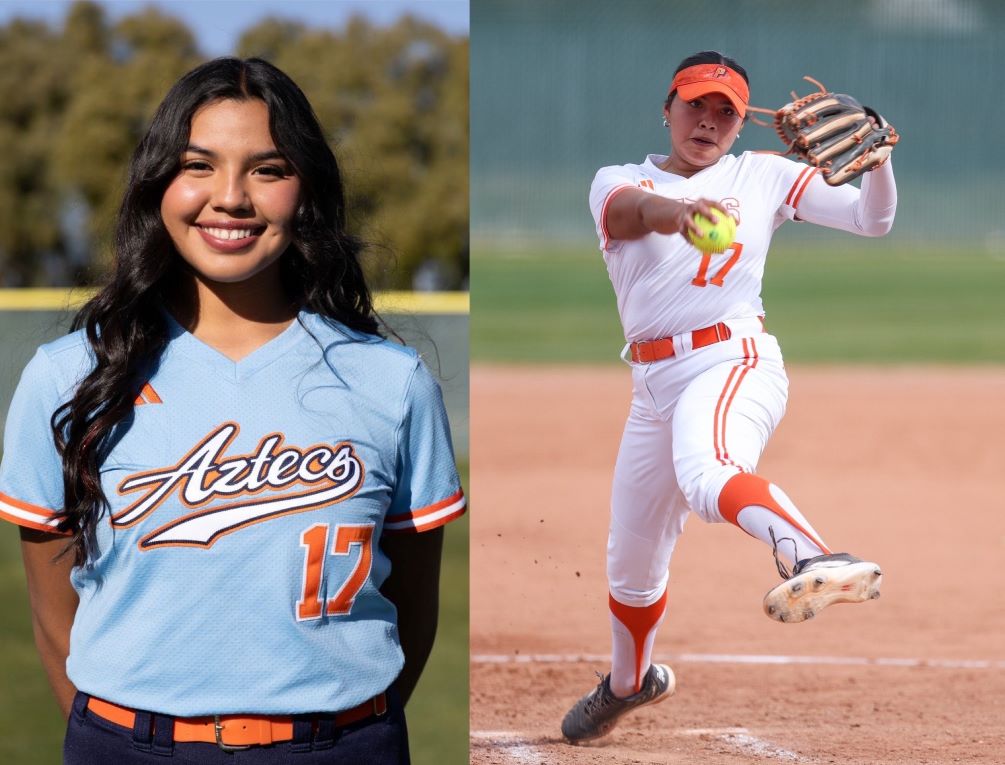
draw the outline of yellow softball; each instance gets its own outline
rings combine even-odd
[[[688,238],[694,246],[703,252],[723,253],[733,242],[736,232],[736,225],[732,216],[714,212],[718,220],[713,221],[698,213],[694,214],[694,220],[703,233],[701,237],[696,236],[689,228],[688,232]]]

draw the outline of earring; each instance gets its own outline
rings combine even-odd
[[[669,124],[666,118],[664,117],[662,121],[663,127],[669,127]]]

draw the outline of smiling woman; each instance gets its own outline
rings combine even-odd
[[[260,100],[223,100],[206,105],[198,110],[192,119],[190,139],[182,158],[181,171],[165,191],[161,204],[161,216],[177,251],[196,278],[225,283],[244,282],[276,264],[291,242],[292,226],[300,196],[300,181],[284,157],[274,147],[270,132],[268,107]]]
[[[146,763],[151,752],[209,764],[239,748],[248,762],[312,764],[354,762],[396,765],[410,761],[403,709],[431,650],[436,628],[442,526],[465,512],[439,387],[415,352],[383,338],[359,261],[361,244],[348,234],[340,169],[307,100],[293,81],[264,60],[214,59],[184,76],[168,93],[134,155],[117,225],[115,270],[110,282],[79,311],[69,336],[41,347],[24,372],[8,416],[0,478],[0,516],[19,524],[37,647],[67,722],[64,763]]]

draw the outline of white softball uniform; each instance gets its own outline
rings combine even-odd
[[[864,235],[882,235],[890,229],[896,207],[896,190],[890,163],[864,177],[861,191],[850,185],[830,188],[812,168],[776,155],[749,152],[725,157],[688,179],[659,169],[666,156],[650,155],[642,164],[605,167],[598,172],[591,187],[590,206],[614,291],[627,342],[674,337],[675,357],[633,366],[633,399],[614,474],[608,556],[608,575],[612,597],[626,605],[642,607],[655,603],[665,591],[671,554],[691,510],[707,521],[722,522],[717,502],[723,485],[738,472],[753,472],[767,441],[785,412],[788,382],[778,341],[763,330],[762,277],[772,234],[786,220],[803,220]],[[615,196],[633,187],[676,200],[710,199],[720,202],[737,221],[736,242],[722,254],[701,253],[681,235],[650,234],[634,240],[613,240],[607,229],[606,213]],[[729,329],[730,339],[693,350],[690,333],[723,322]],[[780,490],[776,499],[810,534],[817,535]],[[809,539],[796,535],[800,551],[817,549]],[[794,550],[782,546],[778,553],[791,558]]]

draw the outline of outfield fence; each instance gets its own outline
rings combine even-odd
[[[466,460],[468,453],[468,402],[469,392],[468,361],[468,294],[463,292],[434,293],[388,292],[375,295],[376,308],[391,329],[408,344],[419,351],[440,383],[450,420],[457,459]],[[0,289],[0,432],[5,421],[7,409],[22,370],[37,347],[67,333],[74,312],[92,293],[87,290],[33,289],[13,290]]]
[[[512,244],[577,240],[594,248],[597,244],[586,198],[593,175],[600,166],[641,162],[647,153],[667,153],[669,142],[662,120],[662,103],[675,68],[684,57],[701,49],[716,49],[734,57],[749,71],[752,104],[776,109],[788,101],[793,88],[802,96],[816,89],[801,77],[810,74],[836,92],[849,93],[883,113],[902,135],[894,155],[900,198],[893,240],[963,242],[972,247],[1005,250],[1005,202],[999,191],[1005,181],[1005,146],[992,135],[1005,120],[1005,104],[995,85],[1002,83],[1002,40],[1005,36],[1005,5],[997,0],[788,0],[633,0],[621,3],[604,0],[480,0],[471,4],[471,148],[471,234],[476,243]],[[784,148],[772,129],[746,125],[733,151]],[[842,236],[810,226],[786,226],[781,235],[792,240]]]

